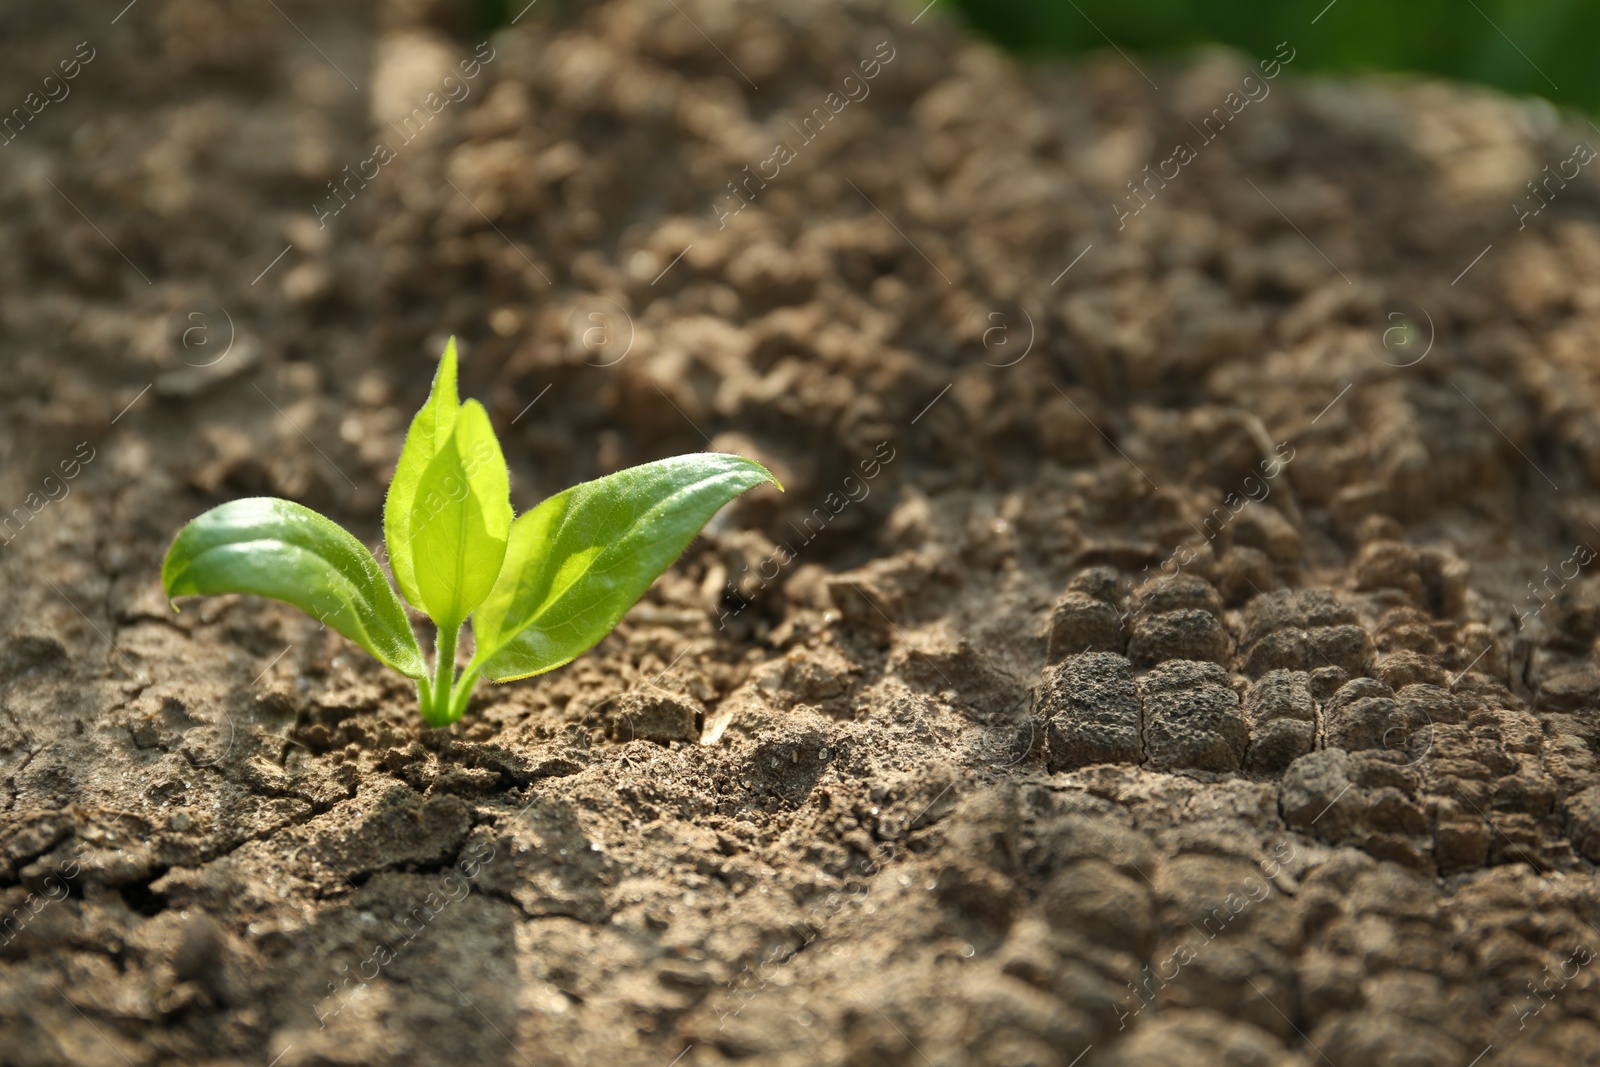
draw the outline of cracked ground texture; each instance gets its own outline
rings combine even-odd
[[[1600,191],[1591,168],[1532,202],[1526,185],[1597,135],[1543,106],[1430,82],[1306,80],[1292,63],[1172,180],[1129,189],[1260,63],[1235,54],[1025,70],[933,14],[882,3],[623,0],[536,8],[485,41],[455,4],[143,0],[120,14],[81,0],[17,0],[0,13],[0,105],[20,104],[85,41],[94,58],[0,152],[0,501],[8,518],[0,564],[0,1062],[10,1065],[642,1064],[1453,1066],[1600,1064],[1600,782],[1595,641],[1600,635]],[[632,463],[711,446],[764,460],[786,485],[729,506],[596,651],[548,677],[481,690],[462,723],[425,730],[410,687],[292,609],[244,597],[164,604],[157,565],[177,527],[212,503],[255,493],[294,497],[377,542],[382,490],[447,335],[463,338],[463,393],[484,398],[505,446],[519,511],[561,487]],[[416,120],[413,108],[477,56],[467,94]]]

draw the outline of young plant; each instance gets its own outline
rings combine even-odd
[[[167,598],[244,592],[276,599],[302,609],[357,644],[383,664],[417,681],[422,717],[434,728],[458,721],[480,676],[498,682],[530,677],[564,665],[601,641],[723,505],[762,482],[778,483],[762,465],[735,455],[699,452],[641,465],[564,490],[513,521],[507,466],[485,410],[476,400],[458,401],[454,339],[443,354],[428,400],[412,421],[384,506],[384,537],[394,578],[406,601],[429,616],[437,627],[435,664],[429,673],[404,608],[373,555],[356,538],[329,519],[292,501],[261,497],[236,500],[207,511],[179,531],[163,562],[162,581]],[[463,673],[456,675],[456,642],[470,616],[475,650]]]

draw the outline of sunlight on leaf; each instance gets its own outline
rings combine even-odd
[[[493,680],[504,681],[540,673],[567,663],[604,637],[722,506],[749,489],[774,479],[762,465],[735,455],[699,453],[646,464],[573,487],[543,502],[513,525],[503,572],[473,623],[478,649],[473,665]]]
[[[163,561],[162,581],[168,599],[195,594],[247,593],[272,598],[295,606],[358,644],[381,662],[414,679],[425,674],[423,660],[403,608],[372,554],[348,532],[318,513],[290,501],[257,497],[233,501],[209,510],[188,524],[178,535]]]

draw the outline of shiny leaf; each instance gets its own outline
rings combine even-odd
[[[243,593],[273,598],[299,608],[355,642],[381,662],[412,678],[424,676],[424,663],[403,608],[372,554],[352,535],[322,515],[288,500],[257,497],[233,501],[209,510],[183,528],[168,551],[162,566],[162,583],[169,600],[185,595]]]
[[[420,609],[423,605],[415,575],[414,554],[410,533],[411,517],[423,475],[435,458],[451,442],[460,406],[457,389],[457,351],[455,339],[451,337],[440,361],[428,399],[411,422],[385,501],[384,528],[386,547],[396,582],[408,602]]]
[[[418,482],[410,520],[409,539],[414,561],[414,578],[423,608],[440,627],[457,627],[487,597],[502,567],[512,521],[508,469],[484,408],[475,400],[470,400],[459,410],[451,437],[432,460]]]
[[[775,479],[759,464],[735,455],[696,453],[638,466],[567,489],[520,517],[513,526],[502,574],[473,620],[477,649],[473,666],[497,682],[543,673],[565,664],[600,641],[722,506],[746,490]]]

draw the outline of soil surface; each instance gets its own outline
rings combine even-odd
[[[1119,56],[1029,71],[914,5],[635,0],[532,8],[485,40],[449,2],[371,3],[17,0],[0,13],[0,392],[0,1062],[10,1065],[620,1064],[1495,1066],[1600,1063],[1600,749],[1594,643],[1600,632],[1600,201],[1590,127],[1537,104],[1431,83],[1311,81],[1278,56],[1205,55],[1178,66]],[[447,335],[463,339],[463,393],[486,401],[510,462],[515,506],[628,464],[708,447],[760,458],[784,481],[730,505],[597,650],[550,676],[481,690],[462,723],[425,730],[410,685],[289,607],[234,596],[165,605],[158,561],[181,523],[227,498],[280,494],[324,511],[376,546],[383,488]]]

